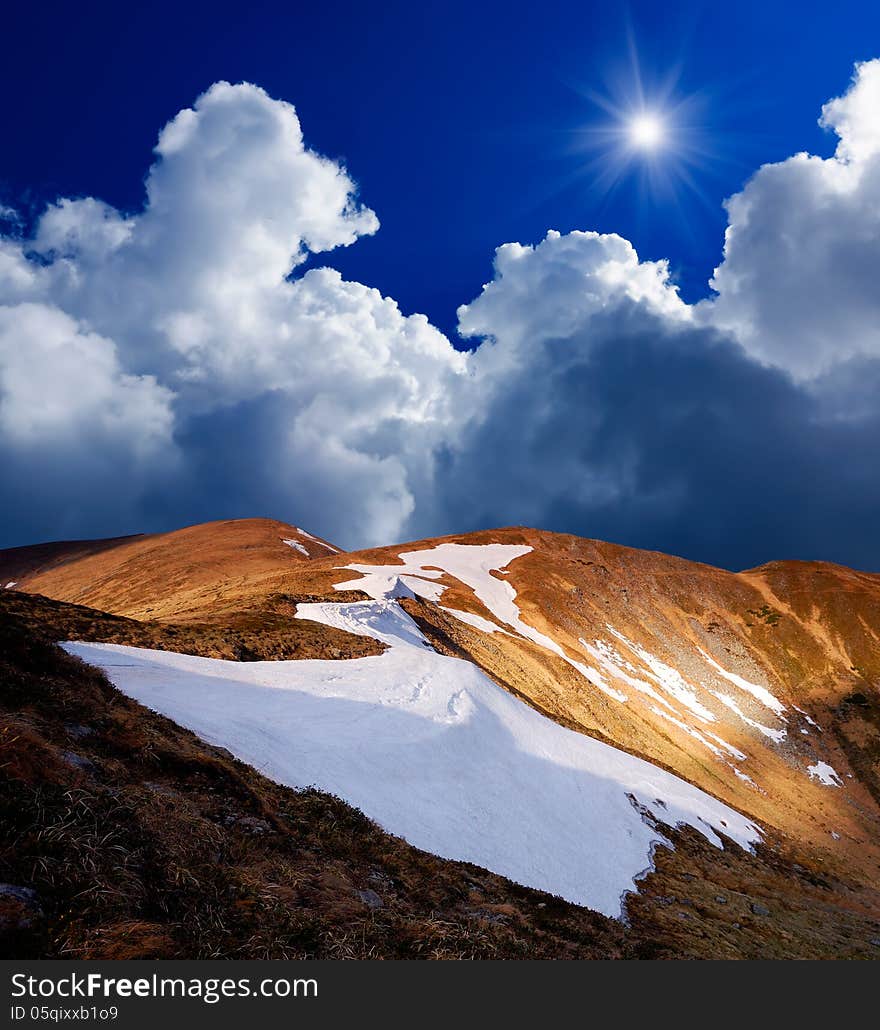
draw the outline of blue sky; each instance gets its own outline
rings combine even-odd
[[[0,190],[0,458],[8,471],[0,487],[0,545],[161,529],[210,518],[267,515],[295,521],[349,547],[524,522],[669,551],[735,568],[783,557],[826,558],[876,570],[880,487],[874,473],[879,407],[880,120],[880,11],[875,4],[735,4],[450,3],[427,11],[412,5],[157,3],[144,7],[105,4],[18,6],[4,16]],[[639,81],[645,106],[666,118],[665,144],[650,152],[629,149],[625,130]]]
[[[880,47],[880,8],[870,3],[841,3],[830,17],[826,4],[743,1],[732,6],[695,2],[662,4],[456,2],[441,5],[328,3],[158,3],[144,6],[109,3],[15,5],[5,16],[5,44],[0,76],[4,92],[2,197],[36,205],[60,196],[94,195],[126,210],[142,204],[144,171],[158,128],[217,79],[252,81],[296,105],[312,147],[344,160],[383,227],[379,234],[321,261],[396,298],[405,310],[425,312],[444,332],[455,332],[455,308],[473,297],[490,275],[493,250],[504,241],[536,242],[550,228],[617,232],[633,242],[642,257],[669,259],[687,297],[700,297],[719,258],[725,221],[721,203],[760,165],[805,149],[827,155],[834,143],[816,124],[816,111],[848,79],[854,61],[873,57]],[[588,156],[577,150],[585,130],[609,121],[588,95],[631,83],[630,39],[634,44],[647,88],[677,79],[676,95],[701,99],[698,119],[708,157],[695,174],[703,199],[680,187],[681,208],[646,191],[637,165],[611,198],[594,189]]]

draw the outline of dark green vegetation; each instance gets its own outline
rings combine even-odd
[[[777,625],[782,617],[780,613],[765,603],[760,608],[754,609],[747,609],[747,615],[751,616],[766,625],[772,627]],[[752,626],[751,621],[746,624]]]

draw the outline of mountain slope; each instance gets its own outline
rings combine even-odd
[[[88,626],[97,634],[133,633],[129,620],[9,591],[0,599],[0,880],[19,891],[0,898],[0,954],[6,957],[135,958],[237,957],[242,958],[790,958],[875,957],[880,933],[870,894],[849,879],[837,880],[801,852],[795,862],[763,844],[752,854],[734,846],[721,851],[697,831],[663,828],[675,849],[659,846],[654,856],[655,870],[639,881],[639,893],[628,898],[625,924],[513,883],[476,866],[437,859],[384,832],[336,797],[284,788],[116,691],[103,676],[50,644],[66,625]],[[199,647],[199,626],[186,640]],[[156,628],[140,622],[145,635]]]
[[[13,581],[17,589],[136,618],[170,618],[192,613],[202,617],[212,609],[223,610],[225,598],[239,598],[251,582],[272,573],[280,573],[314,557],[337,553],[338,548],[290,524],[268,519],[247,519],[206,523],[167,533],[72,544],[40,545],[0,552],[0,580]]]
[[[475,755],[492,741],[490,690],[502,687],[541,714],[525,739],[540,738],[539,725],[556,723],[615,748],[614,755],[637,756],[685,781],[760,827],[762,844],[789,870],[808,867],[821,881],[845,883],[853,904],[868,913],[880,913],[880,704],[880,577],[819,563],[782,562],[736,574],[667,556],[569,536],[513,528],[343,555],[329,552],[306,561],[255,560],[242,548],[220,589],[172,584],[170,600],[150,603],[154,640],[119,630],[75,637],[229,657],[227,652],[190,642],[204,631],[222,635],[246,618],[250,627],[272,621],[277,646],[248,656],[326,658],[321,636],[333,634],[337,654],[360,658],[353,662],[296,662],[292,681],[280,665],[272,672],[291,706],[308,694],[296,677],[326,665],[334,709],[361,698],[386,718],[395,706],[444,701],[452,709],[428,714],[446,750],[465,758],[468,732],[474,734]],[[217,708],[209,690],[193,708],[192,685],[168,657],[126,653],[129,672],[121,673],[99,648],[87,652],[124,689],[235,751],[240,727],[199,721]],[[290,728],[284,761],[271,775],[298,786],[312,781],[339,791],[389,827],[414,839],[413,831],[371,805],[375,800],[359,794],[355,762],[368,754],[371,726],[399,745],[401,737],[369,716],[351,721],[355,735],[333,760],[303,765],[304,733]],[[388,696],[378,674],[357,683],[359,663],[383,670],[403,643],[387,636],[381,621],[392,615],[397,628],[412,620],[403,636],[414,651],[404,666],[416,669],[415,653],[466,662],[471,680],[439,694],[427,671],[408,687],[405,673],[396,676],[401,695]],[[129,604],[123,566],[97,587],[80,579],[76,590],[102,590],[104,607],[124,614]],[[209,678],[215,692],[225,676],[245,691],[259,670],[215,672]],[[455,857],[474,857],[522,879],[526,876],[487,853],[454,852]],[[148,690],[127,677],[146,662],[153,680]],[[659,816],[652,799],[632,791],[649,822]],[[309,726],[333,726],[326,710],[309,709]],[[612,911],[608,896],[568,893]],[[39,582],[46,592],[73,589],[46,576]],[[417,839],[439,851],[443,841],[429,833]],[[303,711],[293,707],[291,727],[302,726]],[[542,846],[552,849],[554,834],[541,830]],[[529,751],[519,742],[519,773]],[[566,749],[553,737],[553,760]],[[260,747],[241,756],[261,762]],[[577,804],[562,799],[559,807],[577,812]],[[516,852],[499,844],[499,856]],[[723,861],[710,855],[705,868]],[[574,821],[588,827],[587,813]]]
[[[669,768],[740,810],[821,851],[829,862],[857,863],[867,877],[877,876],[879,728],[873,717],[880,672],[880,580],[837,567],[786,563],[739,575],[674,558],[575,538],[516,528],[345,556],[352,572],[340,572],[322,561],[299,572],[297,584],[315,594],[338,585],[370,589],[370,578],[396,576],[417,599],[402,601],[436,648],[471,658],[499,682],[554,718]],[[492,611],[471,584],[463,582],[437,548],[456,543],[529,547],[502,571],[484,574],[482,591],[503,580],[516,595],[511,608]],[[402,570],[400,555],[426,553]],[[767,575],[774,575],[779,596],[768,597]]]
[[[101,669],[126,694],[257,767],[274,781],[300,788],[311,785],[340,795],[392,832],[423,849],[447,858],[469,861],[610,916],[620,916],[623,896],[650,864],[654,845],[666,839],[656,824],[690,825],[721,848],[719,832],[746,848],[758,843],[762,834],[740,814],[669,773],[582,734],[562,728],[497,687],[470,662],[435,654],[405,614],[386,609],[376,620],[374,605],[346,604],[345,618],[364,617],[390,646],[383,655],[340,663],[323,661],[236,663],[105,644],[66,644],[68,652]]]
[[[0,882],[0,957],[5,958],[418,958],[614,958],[654,947],[625,941],[622,927],[613,920],[516,885],[482,869],[437,859],[386,833],[337,798],[311,791],[297,792],[277,786],[248,767],[118,693],[101,674],[53,647],[42,600],[0,596]]]
[[[61,566],[144,538],[143,533],[129,536],[103,539],[50,542],[11,548],[0,551],[0,587],[7,587],[11,589],[21,584],[25,579]]]

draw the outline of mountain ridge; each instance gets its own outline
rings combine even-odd
[[[64,575],[37,572],[21,584],[22,591],[58,592],[63,605],[85,590],[90,602],[144,626],[93,631],[92,639],[228,658],[327,658],[331,644],[339,658],[376,662],[389,646],[372,630],[354,637],[336,617],[344,610],[406,612],[431,651],[470,664],[544,717],[663,768],[754,820],[780,855],[807,854],[827,878],[850,882],[876,911],[880,861],[880,647],[880,577],[824,562],[773,562],[738,573],[658,553],[519,526],[344,553],[294,526],[265,520],[189,527],[206,547],[219,538],[219,572],[195,568],[202,581],[155,577],[132,588],[124,561],[109,570],[101,553],[72,561]],[[281,541],[288,532],[317,552],[301,556]],[[238,653],[224,636],[251,633]],[[357,668],[335,659],[343,681]],[[173,564],[181,550],[172,546],[165,557]],[[88,580],[97,569],[105,577],[97,584]],[[488,559],[504,551],[501,565]]]

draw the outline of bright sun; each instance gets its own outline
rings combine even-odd
[[[672,64],[663,75],[650,73],[640,68],[634,42],[629,39],[630,74],[624,66],[608,69],[606,93],[583,85],[582,98],[596,108],[572,134],[573,150],[584,155],[579,172],[590,180],[590,189],[597,197],[607,195],[627,180],[639,194],[638,198],[679,202],[678,193],[685,188],[706,202],[697,173],[708,167],[717,156],[716,142],[710,130],[709,103],[711,95],[707,88],[696,93],[684,94],[678,88],[681,66]]]
[[[643,114],[634,118],[629,124],[628,130],[631,143],[636,147],[646,150],[653,150],[662,144],[664,135],[664,127],[662,122],[656,115],[648,114]]]

